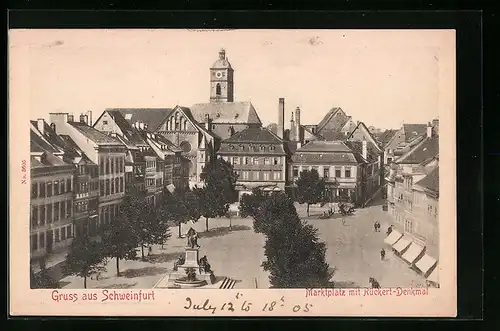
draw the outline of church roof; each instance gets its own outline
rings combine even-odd
[[[231,65],[227,58],[223,59],[218,59],[217,62],[216,60],[212,66],[212,69],[232,69]]]
[[[199,103],[190,107],[191,114],[198,123],[205,123],[205,115],[208,114],[213,123],[249,124],[261,124],[261,121],[253,105],[248,101],[243,102],[221,102]]]

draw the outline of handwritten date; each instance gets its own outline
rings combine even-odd
[[[251,311],[253,303],[248,300],[244,300],[241,305],[230,302],[225,302],[221,304],[211,304],[210,299],[206,299],[200,303],[194,303],[190,297],[186,297],[185,302],[184,309],[189,310],[196,310],[209,311],[212,315],[219,311],[226,311],[233,312],[238,311],[247,312]],[[263,304],[261,311],[264,312],[271,312],[276,311],[281,308],[286,310],[290,310],[295,313],[303,312],[308,313],[313,306],[307,302],[303,305],[296,304],[287,309],[285,305],[284,297],[280,298],[282,299]],[[237,301],[243,295],[239,293],[236,296]]]

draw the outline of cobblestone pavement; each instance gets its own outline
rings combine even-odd
[[[317,215],[322,213],[324,209],[311,207],[311,217],[305,217],[305,206],[298,206],[299,215],[319,230],[320,240],[327,243],[326,260],[335,272],[333,279],[339,287],[368,287],[368,277],[375,277],[383,287],[410,286],[425,283],[425,279],[410,269],[404,261],[393,255],[383,242],[388,221],[388,214],[382,210],[381,205],[356,210],[354,214],[343,219],[338,216],[328,219],[318,219]],[[263,247],[265,240],[263,235],[254,233],[251,219],[231,218],[232,231],[229,230],[229,219],[209,219],[209,231],[205,233],[205,220],[183,226],[182,232],[185,233],[191,226],[200,233],[200,257],[206,255],[218,280],[224,277],[229,277],[236,280],[235,288],[269,288],[268,274],[262,270],[261,264],[264,259]],[[153,246],[153,254],[148,261],[120,261],[121,277],[116,277],[116,260],[109,260],[106,271],[98,280],[92,279],[87,280],[88,288],[151,288],[158,280],[171,271],[174,261],[184,250],[186,239],[177,237],[177,228],[171,228],[172,237],[162,250],[159,246]],[[83,288],[83,279],[74,276],[70,276],[61,280],[61,285],[65,288]],[[374,232],[373,224],[377,219],[382,225],[381,232]],[[387,253],[384,261],[380,261],[380,251],[384,247]]]

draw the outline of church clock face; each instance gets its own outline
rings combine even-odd
[[[217,78],[221,78],[223,75],[224,74],[220,71],[218,71],[217,73],[216,71],[216,76]]]

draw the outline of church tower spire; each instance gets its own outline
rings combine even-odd
[[[226,52],[223,48],[219,52],[219,57],[214,63],[210,69],[210,102],[234,102],[234,97],[233,95],[234,91],[234,85],[233,81],[234,71],[231,66],[226,56]]]

